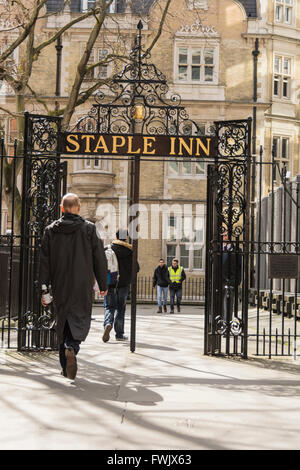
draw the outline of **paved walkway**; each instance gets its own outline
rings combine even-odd
[[[117,450],[148,449],[152,450],[165,449],[300,449],[300,364],[291,360],[280,361],[264,359],[243,360],[214,358],[203,356],[203,314],[199,307],[182,307],[182,313],[173,315],[157,315],[155,306],[138,306],[137,349],[134,354],[129,351],[129,343],[117,343],[114,339],[105,344],[101,342],[103,312],[102,308],[95,309],[91,332],[79,355],[79,371],[75,383],[58,375],[57,353],[40,353],[22,354],[15,352],[0,352],[0,449],[108,449]]]

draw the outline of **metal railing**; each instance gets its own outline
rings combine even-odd
[[[204,302],[205,296],[205,278],[188,278],[183,282],[182,301],[186,303],[197,303]],[[157,302],[157,289],[153,287],[153,279],[150,275],[148,276],[138,276],[137,281],[137,302],[142,303],[144,302],[155,303]],[[101,301],[100,295],[95,294],[95,302]]]

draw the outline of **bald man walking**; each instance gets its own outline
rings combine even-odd
[[[56,330],[59,344],[59,352],[62,374],[70,379],[75,379],[77,371],[77,363],[76,356],[79,351],[80,343],[86,339],[90,328],[91,320],[93,286],[95,277],[102,295],[107,295],[107,262],[102,241],[94,224],[84,219],[79,215],[80,209],[80,200],[76,194],[68,193],[62,198],[61,209],[63,213],[62,217],[46,227],[42,241],[40,261],[40,285],[52,286],[53,299],[57,322]],[[41,303],[45,306],[43,299]]]

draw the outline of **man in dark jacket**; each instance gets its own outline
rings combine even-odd
[[[79,215],[80,209],[80,201],[76,194],[68,193],[63,197],[61,207],[63,216],[46,227],[42,241],[40,261],[40,284],[51,285],[57,320],[57,332],[60,360],[63,375],[71,379],[75,378],[77,371],[77,365],[76,356],[79,350],[80,343],[86,339],[90,328],[91,318],[93,286],[95,277],[98,283],[101,295],[105,295],[107,290],[107,262],[102,241],[94,224],[85,220]],[[41,304],[45,305],[43,299]]]
[[[164,312],[167,313],[167,301],[169,280],[168,269],[164,261],[164,259],[160,259],[158,267],[155,269],[153,279],[153,288],[157,285],[157,295],[158,309],[157,313],[162,313],[162,294],[163,296],[163,304]]]
[[[118,267],[119,275],[117,281],[109,285],[108,292],[106,298],[106,303],[104,321],[104,333],[102,338],[104,342],[109,341],[111,331],[114,326],[116,341],[124,341],[129,339],[124,333],[126,302],[129,292],[132,275],[132,257],[133,253],[132,249],[132,245],[128,243],[128,231],[124,229],[119,229],[116,234],[116,240],[112,241],[111,248],[115,252],[118,262]],[[137,271],[140,269],[137,266]]]

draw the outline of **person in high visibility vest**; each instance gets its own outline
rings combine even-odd
[[[168,272],[170,281],[169,290],[170,288],[170,313],[174,313],[174,308],[175,294],[176,296],[177,312],[180,312],[180,307],[182,296],[182,282],[186,279],[186,275],[184,269],[178,264],[178,259],[174,258],[172,261],[172,266],[168,268]]]

